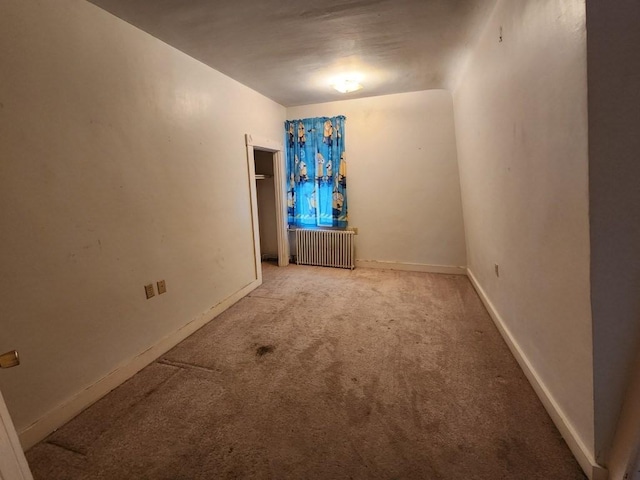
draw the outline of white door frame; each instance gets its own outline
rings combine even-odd
[[[286,192],[285,188],[286,182],[285,176],[286,172],[284,162],[283,145],[279,142],[255,136],[250,134],[245,134],[246,142],[250,189],[255,259],[256,277],[261,283],[262,279],[260,244],[258,222],[257,197],[255,173],[255,167],[254,148],[274,153],[274,180],[276,208],[278,254],[278,265],[282,267],[289,265],[289,243],[287,229]]]
[[[0,391],[0,479],[9,480],[33,480],[30,470],[13,424],[1,393]]]

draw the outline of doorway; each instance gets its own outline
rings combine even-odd
[[[13,480],[33,480],[32,476],[13,424],[1,393],[0,394],[0,479]]]
[[[256,185],[256,194],[261,258],[261,262],[278,260],[277,224],[276,207],[276,195],[274,173],[274,153],[254,148],[255,173]]]
[[[285,191],[285,174],[282,144],[268,139],[263,139],[247,134],[246,138],[248,169],[249,173],[254,242],[256,278],[262,282],[262,270],[261,263],[263,259],[277,260],[279,266],[285,266],[289,264],[289,245],[287,233]]]

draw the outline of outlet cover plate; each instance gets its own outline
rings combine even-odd
[[[153,298],[151,297],[155,296],[153,284],[149,284],[144,286],[146,297],[148,299]]]
[[[166,293],[167,289],[166,288],[166,284],[165,280],[161,280],[157,282],[158,293],[161,294]]]

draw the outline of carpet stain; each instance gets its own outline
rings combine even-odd
[[[267,354],[271,353],[275,350],[275,346],[273,345],[265,345],[258,347],[256,350],[256,356],[261,357]]]

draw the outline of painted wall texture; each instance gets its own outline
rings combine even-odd
[[[615,8],[598,1],[584,0],[499,0],[454,95],[438,90],[285,108],[82,0],[6,0],[0,4],[0,234],[1,350],[20,349],[22,366],[2,373],[0,386],[19,431],[255,279],[244,133],[281,141],[283,119],[346,114],[349,176],[350,224],[358,228],[357,259],[437,266],[469,266],[583,448],[599,462],[607,465],[615,438],[622,438],[612,475],[623,471],[631,457],[639,423],[637,351],[640,345],[640,267],[636,250],[640,242],[639,135],[640,29],[640,6],[632,0],[624,0]],[[169,293],[146,301],[142,285],[165,278]]]
[[[589,457],[594,455],[594,430],[589,258],[588,140],[585,5],[581,0],[499,0],[454,96],[456,125],[469,269],[483,288],[545,389]],[[494,264],[499,264],[500,277],[494,273]]]
[[[635,357],[640,350],[640,136],[640,3],[632,0],[621,0],[613,5],[609,2],[588,0],[587,7],[589,106],[589,160],[591,271],[594,341],[594,375],[596,452],[598,459],[608,463],[610,448],[630,378],[640,378],[637,370],[633,373]],[[620,427],[640,427],[640,403],[636,395],[635,411],[629,406]]]
[[[22,365],[1,375],[0,386],[19,431],[91,384],[255,279],[248,176],[244,133],[281,141],[285,109],[277,104],[84,1],[5,0],[0,4],[0,159],[0,240],[1,350],[20,349]],[[146,301],[142,285],[165,278],[169,292]]]
[[[360,229],[356,240],[356,259],[425,265],[466,266],[464,235],[451,94],[443,90],[433,90],[287,108],[287,119],[341,115],[346,115],[346,156],[348,167],[349,224]]]

